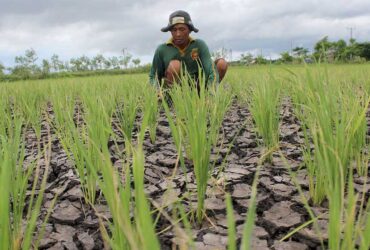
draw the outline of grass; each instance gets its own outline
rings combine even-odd
[[[263,139],[264,143],[266,147],[266,152],[272,152],[265,158],[271,162],[272,160],[272,155],[273,149],[277,149],[279,146],[279,114],[281,102],[281,98],[280,94],[282,86],[278,81],[274,79],[273,75],[270,75],[268,78],[259,80],[246,92],[249,96],[244,97],[248,102],[250,111],[254,120],[257,132]]]
[[[365,92],[360,93],[353,90],[353,86],[345,83],[341,84],[331,80],[327,74],[320,72],[314,75],[309,71],[307,71],[307,77],[301,81],[293,82],[293,88],[294,94],[292,94],[295,104],[299,110],[295,113],[299,116],[305,130],[305,142],[306,140],[305,160],[310,178],[310,184],[311,196],[315,204],[319,204],[327,196],[336,190],[342,190],[348,177],[349,167],[350,163],[361,156],[366,143],[366,113],[370,99],[368,94]],[[311,140],[314,146],[314,153],[311,149]]]
[[[199,224],[204,216],[204,203],[207,184],[210,171],[210,158],[211,150],[216,144],[221,123],[225,113],[231,103],[231,96],[229,92],[224,89],[222,85],[218,86],[211,86],[210,89],[206,89],[205,81],[200,74],[199,81],[199,91],[197,88],[197,83],[184,73],[180,79],[178,84],[175,84],[169,92],[169,96],[173,104],[173,107],[176,118],[170,113],[166,101],[162,100],[165,106],[167,117],[170,122],[172,133],[180,155],[182,155],[182,150],[180,143],[186,149],[187,157],[193,161],[197,187],[197,202],[196,217]]]
[[[100,144],[92,138],[91,144],[95,146],[99,152],[98,159],[101,163],[100,168],[93,172],[108,205],[113,218],[113,222],[105,221],[103,217],[100,220],[100,227],[103,237],[112,249],[160,249],[159,242],[154,230],[154,226],[148,201],[144,192],[144,155],[142,146],[143,141],[151,116],[152,109],[147,109],[143,116],[143,121],[138,139],[137,145],[133,146],[131,142],[127,141],[129,144],[125,147],[133,147],[130,150],[132,158],[132,165],[128,164],[124,164],[124,177],[122,181],[118,170],[114,168],[110,162],[110,154],[107,148],[100,151]],[[132,193],[131,184],[131,173],[135,187]],[[110,232],[109,233],[103,223],[108,222]],[[100,169],[101,177],[97,174]],[[131,215],[131,211],[134,211],[134,216]]]
[[[359,235],[365,222],[364,218],[369,213],[368,206],[364,211],[362,208],[365,202],[365,197],[360,197],[354,191],[354,186],[352,166],[353,161],[357,160],[357,169],[359,174],[367,173],[367,161],[362,161],[366,144],[366,114],[370,101],[369,94],[365,91],[357,91],[357,87],[345,81],[340,81],[330,78],[326,68],[318,68],[316,73],[307,69],[306,75],[301,78],[296,76],[292,86],[292,94],[296,109],[296,113],[302,123],[305,136],[304,160],[309,174],[309,190],[313,204],[319,204],[327,198],[329,205],[329,221],[328,230],[329,240],[328,245],[329,249],[358,249],[357,240],[365,235]],[[362,204],[360,208],[356,207],[358,203]],[[365,89],[364,85],[361,89]]]
[[[0,126],[0,224],[0,249],[31,249],[31,247],[37,248],[39,240],[34,241],[34,234],[39,233],[36,238],[41,239],[43,232],[43,228],[36,228],[39,217],[45,189],[50,159],[50,143],[44,148],[43,155],[40,151],[37,158],[38,160],[42,155],[45,159],[46,165],[43,175],[40,174],[40,167],[36,161],[29,163],[24,170],[25,146],[22,127],[25,121],[21,114],[15,109],[11,109],[10,99],[6,98],[2,98],[0,102],[0,112],[2,119]],[[28,183],[31,178],[33,179],[30,194],[26,195],[29,188]],[[55,201],[55,198],[51,204],[51,209]],[[46,216],[45,220],[47,220],[50,210]],[[23,220],[27,221],[26,225]]]

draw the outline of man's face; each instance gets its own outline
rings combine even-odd
[[[186,24],[176,24],[171,28],[171,32],[173,40],[173,43],[178,47],[184,47],[188,44],[189,40],[190,29],[189,28]]]

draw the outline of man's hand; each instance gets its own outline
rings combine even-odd
[[[158,89],[157,92],[157,96],[158,100],[161,100],[163,98],[163,94],[161,89]]]
[[[166,78],[164,82],[166,87],[168,88],[172,88],[174,84],[174,82],[170,80],[169,80]]]

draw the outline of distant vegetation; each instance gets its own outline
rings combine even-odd
[[[56,78],[62,77],[99,75],[112,74],[139,73],[148,72],[150,68],[150,64],[142,65],[139,58],[135,58],[125,49],[122,50],[122,54],[118,56],[104,57],[101,53],[91,58],[85,55],[65,61],[62,61],[57,54],[52,55],[50,59],[42,59],[41,64],[37,64],[39,59],[35,50],[30,47],[23,55],[15,57],[15,65],[12,67],[7,67],[0,62],[0,81],[9,81],[31,79]],[[292,64],[311,63],[320,61],[330,63],[364,63],[370,60],[370,42],[358,42],[354,39],[350,39],[348,44],[342,39],[330,42],[327,36],[320,40],[315,44],[312,53],[309,49],[302,47],[296,47],[289,51],[282,52],[279,59],[268,59],[261,55],[254,56],[250,53],[242,54],[236,61],[231,57],[232,51],[224,48],[220,50],[212,52],[212,57],[217,58],[222,57],[227,59],[231,65],[276,64]]]
[[[243,53],[238,60],[232,60],[231,64],[234,65],[271,64],[295,64],[319,62],[334,63],[364,63],[370,60],[370,42],[358,42],[354,39],[350,39],[348,44],[342,39],[335,41],[330,41],[327,35],[315,44],[312,53],[308,48],[300,47],[299,46],[291,49],[291,51],[283,51],[278,59],[269,59],[263,56],[262,54],[255,56],[250,53]],[[230,57],[231,51],[224,48],[213,53],[213,57]]]
[[[124,49],[123,48],[121,56],[104,57],[101,53],[91,58],[84,55],[76,58],[72,58],[68,61],[62,61],[56,53],[49,59],[41,59],[41,65],[37,65],[38,57],[36,51],[30,47],[23,55],[15,57],[15,67],[6,67],[0,63],[0,81],[9,81],[31,79],[56,78],[62,77],[91,76],[91,75],[120,74],[142,72],[148,72],[150,65],[140,65],[141,62],[139,58],[133,58],[131,54]]]

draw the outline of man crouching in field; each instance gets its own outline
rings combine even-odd
[[[169,18],[169,22],[167,26],[161,29],[162,32],[170,31],[172,36],[166,43],[159,45],[155,52],[149,77],[150,77],[150,84],[162,84],[162,80],[164,80],[164,87],[171,87],[181,73],[181,69],[185,68],[192,78],[197,81],[199,74],[199,68],[201,68],[205,76],[205,80],[207,85],[221,82],[227,70],[228,64],[223,58],[219,58],[213,63],[208,47],[204,41],[200,39],[195,39],[190,36],[191,31],[198,32],[198,29],[194,27],[189,14],[185,11],[179,10],[171,14]]]

